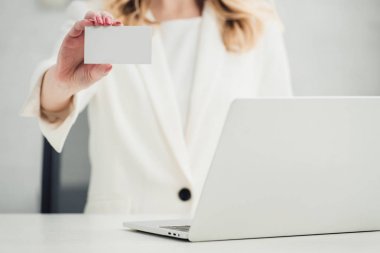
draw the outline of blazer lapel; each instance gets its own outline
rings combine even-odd
[[[215,80],[222,66],[226,52],[220,33],[215,13],[212,10],[210,6],[206,2],[203,14],[203,18],[201,26],[201,31],[199,40],[197,60],[196,61],[194,81],[191,94],[185,139],[190,152],[196,139],[197,134],[201,126],[203,120],[206,115],[207,106],[210,100],[215,93],[215,89],[217,85]]]
[[[149,96],[163,134],[176,161],[177,161],[178,167],[182,169],[186,178],[190,181],[191,175],[190,176],[187,147],[186,148],[180,114],[173,87],[172,80],[168,66],[164,49],[161,39],[160,33],[158,29],[154,29],[152,40],[152,63],[149,65],[137,65],[138,68],[145,82]]]
[[[179,166],[190,183],[192,178],[192,174],[190,166],[190,156],[191,149],[195,147],[196,137],[206,113],[207,105],[215,91],[216,84],[215,80],[220,69],[223,63],[226,51],[221,38],[215,14],[206,2],[202,17],[202,20],[194,77],[193,85],[191,93],[187,124],[184,133],[173,84],[160,34],[158,29],[154,29],[152,44],[152,64],[148,65],[136,65],[141,73],[144,80],[156,115],[162,131],[168,143],[169,147]]]

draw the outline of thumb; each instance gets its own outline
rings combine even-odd
[[[97,81],[108,74],[111,70],[112,69],[112,65],[110,64],[92,64],[90,65],[84,65],[85,67],[85,71],[84,69],[85,75],[84,74],[86,80],[87,78],[86,82],[91,83],[93,83]]]
[[[89,80],[90,82],[94,82],[97,81],[108,74],[112,69],[112,65],[110,64],[95,64],[97,65],[93,65],[89,70],[89,74],[88,76],[93,80]]]

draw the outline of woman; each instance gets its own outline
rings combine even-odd
[[[107,12],[88,11],[83,18],[74,15],[75,23],[67,33],[56,56],[41,65],[33,82],[33,88],[24,110],[24,115],[37,117],[42,132],[54,148],[60,153],[70,129],[81,111],[88,105],[90,132],[90,157],[92,169],[86,212],[116,213],[173,214],[183,216],[190,216],[198,200],[230,103],[237,98],[250,98],[262,96],[291,96],[291,91],[287,61],[281,31],[281,26],[271,5],[262,0],[176,0],[114,0],[107,3]],[[106,26],[110,25],[154,25],[152,48],[152,65],[83,65],[84,26]],[[70,13],[81,13],[77,4],[71,7]]]

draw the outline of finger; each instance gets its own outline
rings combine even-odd
[[[105,26],[106,25],[112,25],[112,22],[113,18],[111,14],[107,12],[103,11],[102,10],[101,15]]]
[[[103,18],[105,25],[109,26],[113,24],[111,23],[113,23],[111,18],[107,16],[105,17],[103,17]]]
[[[81,35],[83,31],[86,26],[92,26],[94,25],[92,21],[90,20],[84,19],[86,20],[81,20],[76,22],[69,32],[70,33],[68,33],[70,37],[74,37],[75,38]]]
[[[104,24],[103,21],[102,16],[100,14],[96,14],[95,16],[95,20],[97,25],[103,25]]]
[[[119,26],[123,25],[121,21],[117,20],[113,20],[112,26]]]
[[[95,20],[95,15],[96,17],[97,13],[93,11],[88,11],[85,15],[84,19],[91,19]]]

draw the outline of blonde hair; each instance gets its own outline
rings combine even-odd
[[[218,21],[223,42],[226,49],[230,52],[244,52],[254,47],[263,33],[266,18],[277,18],[276,12],[273,6],[264,0],[194,0],[202,6],[207,1],[215,11]],[[152,25],[156,23],[147,18],[146,14],[150,7],[151,0],[107,0],[106,9],[112,13],[115,17],[119,19],[126,25]]]

